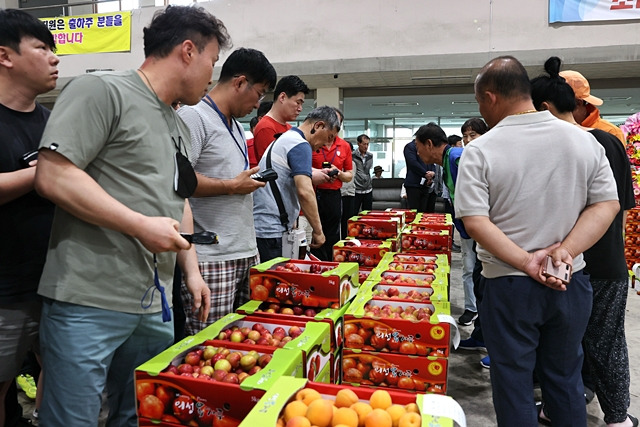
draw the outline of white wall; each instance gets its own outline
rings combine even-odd
[[[501,54],[513,54],[526,65],[541,64],[549,55],[559,55],[568,63],[635,61],[640,58],[640,24],[635,21],[618,21],[614,23],[600,23],[548,25],[548,0],[464,0],[446,1],[424,0],[325,0],[321,1],[263,0],[224,1],[218,0],[200,4],[223,21],[228,29],[235,47],[251,47],[263,51],[281,75],[290,73],[315,74],[423,69],[480,68],[491,58]],[[64,57],[59,66],[62,78],[84,73],[87,68],[113,68],[118,70],[138,67],[143,61],[142,28],[149,23],[156,8],[143,8],[132,12],[132,49],[130,53],[78,55]]]

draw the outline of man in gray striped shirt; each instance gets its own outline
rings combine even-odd
[[[211,290],[211,308],[206,324],[187,312],[185,330],[187,335],[194,334],[232,311],[249,299],[249,269],[259,262],[253,218],[253,191],[265,184],[249,177],[260,168],[250,168],[246,141],[243,128],[236,119],[250,114],[260,103],[266,92],[275,86],[277,72],[262,53],[253,49],[240,48],[233,52],[223,64],[218,82],[206,96],[196,106],[179,108],[178,113],[190,128],[192,141],[190,160],[197,174],[198,180],[197,189],[190,201],[193,212],[195,232],[212,231],[218,234],[219,245],[196,245],[201,274]],[[183,285],[182,296],[186,306],[190,306],[190,297]]]

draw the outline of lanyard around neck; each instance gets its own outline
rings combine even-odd
[[[333,156],[330,162],[332,165],[336,157],[338,151],[338,147],[336,145]],[[324,145],[321,150],[325,161],[327,161],[326,152],[327,150]],[[334,145],[338,143],[334,141]]]
[[[221,112],[215,103],[209,95],[205,95],[206,100],[208,100],[204,102],[211,107],[220,117],[226,128],[233,139],[236,145],[242,154],[244,158],[245,162],[245,170],[249,169],[249,165],[248,152],[246,144],[244,144],[244,147],[239,143],[234,134],[233,130],[230,126],[228,121],[224,114]],[[233,120],[235,123],[239,133],[242,134],[242,130],[238,125],[237,121]]]

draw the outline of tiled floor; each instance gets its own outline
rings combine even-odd
[[[486,353],[474,351],[453,351],[450,359],[449,382],[449,393],[464,409],[468,426],[473,427],[495,426],[496,422],[493,409],[489,370],[482,368],[479,362]],[[629,289],[627,309],[626,327],[631,366],[631,405],[628,412],[640,416],[640,297],[634,289]],[[459,253],[454,253],[452,259],[451,290],[452,313],[455,319],[463,313],[463,296],[461,282],[461,259]],[[605,426],[597,398],[587,406],[588,414],[588,427],[594,427]],[[31,414],[34,407],[33,402],[29,401],[24,394],[20,392],[20,399],[26,414]],[[472,326],[463,327],[459,330],[462,338],[467,338],[472,330]],[[104,411],[101,417],[100,426],[104,426],[106,417]],[[537,389],[535,396],[539,397],[540,393]]]

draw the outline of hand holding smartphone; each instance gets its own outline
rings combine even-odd
[[[264,170],[251,175],[251,178],[258,181],[265,182],[266,182],[278,179],[278,175],[276,171],[270,168]]]
[[[560,266],[558,267],[555,266],[552,257],[548,255],[545,261],[542,266],[542,275],[555,278],[559,280],[566,285],[570,282],[572,271],[572,265],[562,262]]]

